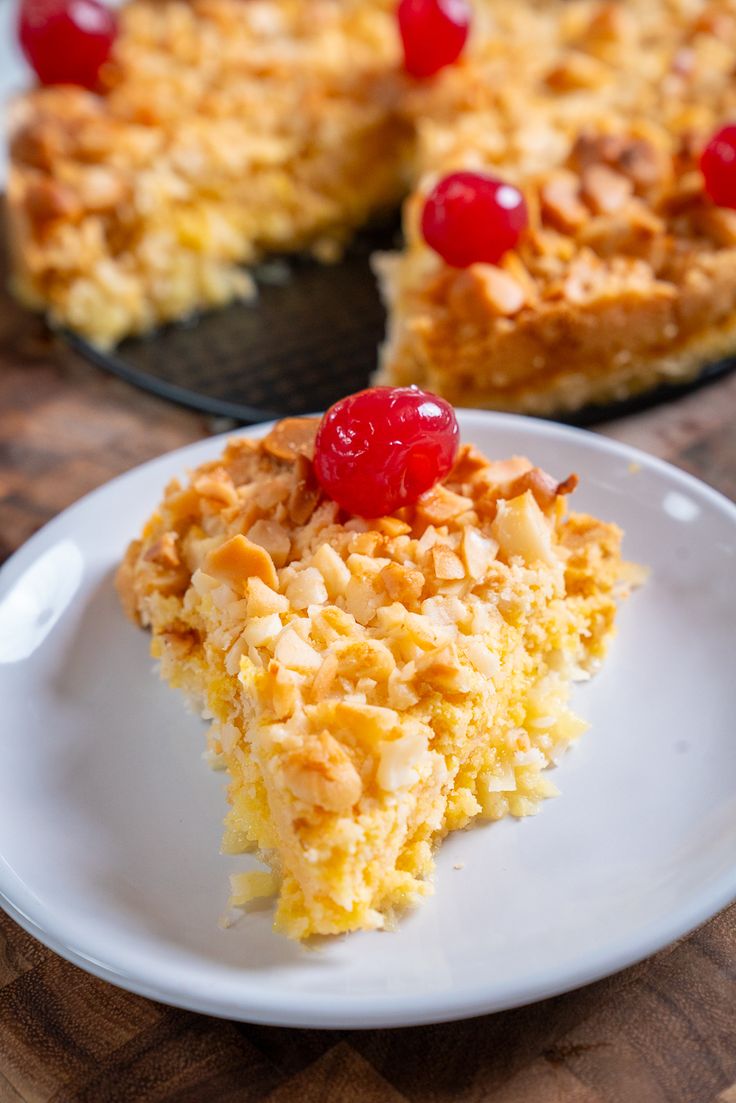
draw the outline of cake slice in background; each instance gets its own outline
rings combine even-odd
[[[440,68],[422,69],[428,32],[421,19],[404,27],[404,62],[396,10],[387,0],[132,0],[122,8],[118,36],[93,92],[66,84],[32,90],[13,105],[8,203],[14,289],[23,301],[101,348],[256,293],[249,267],[266,254],[306,251],[333,262],[359,226],[404,202],[406,245],[378,265],[388,316],[379,382],[425,385],[457,404],[551,414],[627,397],[663,382],[684,381],[734,350],[736,317],[736,136],[725,149],[718,186],[701,171],[701,153],[736,115],[732,70],[736,41],[736,4],[731,0],[579,0],[475,0],[454,5],[473,25]],[[420,229],[423,208],[439,181],[458,170],[492,178],[522,194],[529,215],[526,229],[488,262],[483,252],[449,260],[429,246]],[[468,233],[471,246],[490,233],[481,213]],[[423,0],[410,10],[437,8],[436,0]]]

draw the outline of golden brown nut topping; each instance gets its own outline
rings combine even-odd
[[[282,766],[284,783],[298,799],[309,805],[313,805],[338,814],[347,814],[360,798],[362,790],[360,777],[340,744],[328,732],[324,731],[310,738],[301,749],[288,755]]]
[[[238,534],[228,540],[208,553],[205,562],[205,566],[208,572],[231,585],[237,590],[244,592],[249,578],[256,577],[272,588],[277,588],[278,580],[273,560],[264,548]]]
[[[266,452],[275,457],[286,460],[296,460],[298,456],[302,455],[309,459],[313,458],[314,442],[319,422],[319,418],[286,418],[277,422],[273,428],[263,440],[263,447]]]

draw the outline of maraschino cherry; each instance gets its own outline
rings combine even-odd
[[[101,67],[108,58],[116,35],[117,23],[114,13],[98,0],[21,0],[18,19],[18,38],[24,54],[42,84],[76,84],[94,90],[98,84]]]
[[[705,191],[714,203],[721,207],[736,208],[736,125],[730,124],[723,127],[714,134],[704,149],[700,159],[700,166],[704,181]]]
[[[324,491],[348,513],[369,518],[388,514],[400,507],[415,502],[419,496],[449,473],[455,458],[459,441],[459,429],[453,409],[445,400],[412,386],[392,388],[376,387],[347,397],[334,404],[324,415],[316,437],[314,467],[317,478]]]
[[[398,8],[398,23],[404,51],[404,64],[406,72],[416,78],[427,78],[455,62],[462,53],[468,36],[472,13],[469,0],[400,0]]]
[[[496,264],[505,253],[516,246],[528,223],[528,214],[524,197],[517,188],[489,175],[468,171],[459,171],[443,177],[425,200],[421,221],[421,232],[428,245],[453,267],[464,268],[474,263]]]

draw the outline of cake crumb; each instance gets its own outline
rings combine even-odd
[[[229,902],[229,906],[241,908],[250,905],[255,901],[269,899],[276,895],[280,886],[280,880],[273,872],[264,870],[254,870],[230,875],[231,896]]]
[[[463,862],[458,862],[453,865],[453,869],[456,870],[461,870],[465,868],[465,863]]]

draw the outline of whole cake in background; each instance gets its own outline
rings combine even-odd
[[[247,266],[270,252],[310,250],[325,261],[335,260],[358,226],[404,200],[405,247],[375,260],[389,316],[378,378],[385,383],[420,383],[458,403],[545,414],[627,396],[666,380],[686,380],[736,347],[736,154],[735,103],[736,0],[473,0],[402,0],[400,6],[381,0],[133,0],[120,13],[117,33],[93,80],[81,67],[78,83],[36,88],[14,104],[8,203],[15,289],[22,300],[102,347],[255,292]],[[43,76],[32,34],[25,47]]]
[[[621,530],[588,514],[567,513],[566,498],[577,485],[577,475],[558,481],[521,456],[493,460],[459,437],[450,405],[415,388],[379,388],[341,400],[321,419],[286,419],[261,439],[234,437],[217,458],[167,486],[159,505],[125,555],[116,580],[123,605],[134,621],[149,630],[162,675],[212,721],[208,745],[231,775],[224,851],[255,851],[273,872],[253,870],[233,875],[232,905],[244,905],[255,896],[278,894],[276,926],[293,938],[381,928],[430,891],[434,849],[446,834],[475,820],[530,815],[557,789],[544,772],[587,727],[568,707],[570,685],[597,670],[613,633],[617,601],[642,574],[620,558]]]

